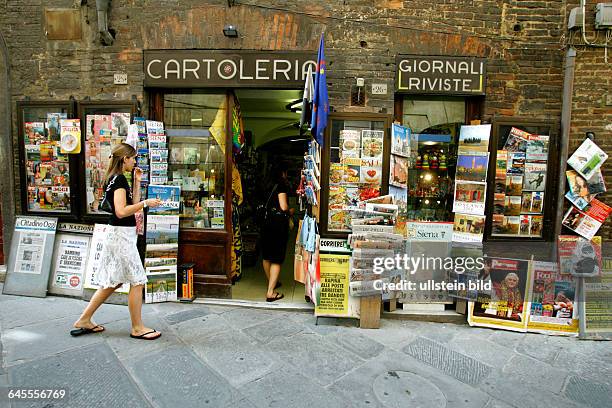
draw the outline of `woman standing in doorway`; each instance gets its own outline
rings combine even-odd
[[[97,274],[97,282],[100,286],[91,299],[81,316],[73,325],[75,329],[69,333],[73,336],[103,332],[105,327],[95,324],[92,320],[93,314],[115,290],[124,284],[130,284],[128,303],[132,326],[130,337],[139,339],[152,340],[159,338],[161,333],[144,326],[141,315],[143,291],[147,278],[136,246],[137,238],[135,213],[147,207],[156,207],[160,205],[160,199],[148,199],[140,202],[140,184],[143,170],[135,167],[137,152],[131,145],[121,143],[113,148],[110,163],[105,176],[105,196],[112,208],[109,224],[109,232],[105,241],[101,256],[100,268]],[[133,192],[123,173],[133,171]]]
[[[273,170],[272,174],[273,186],[270,193],[270,216],[266,221],[262,230],[262,239],[263,265],[268,281],[266,297],[266,302],[271,302],[282,299],[284,295],[274,291],[280,284],[278,280],[282,264],[284,262],[288,240],[289,226],[289,218],[293,213],[293,209],[289,209],[287,195],[289,188],[289,184],[287,178],[287,167],[286,163],[281,163]]]

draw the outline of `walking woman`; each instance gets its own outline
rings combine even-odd
[[[287,164],[281,163],[273,172],[273,184],[270,194],[270,203],[271,207],[269,219],[267,219],[263,228],[261,237],[263,258],[263,266],[268,280],[268,284],[266,296],[266,301],[271,302],[282,299],[284,295],[274,291],[281,284],[278,281],[282,263],[284,262],[288,240],[289,226],[289,218],[293,213],[293,209],[289,209],[287,197],[287,193],[289,190],[289,184],[287,180]]]
[[[130,284],[128,303],[131,320],[131,338],[154,340],[160,337],[162,333],[144,326],[141,315],[143,291],[147,278],[136,245],[137,238],[135,213],[147,207],[157,207],[161,202],[157,199],[140,200],[140,184],[143,170],[135,167],[137,151],[130,145],[122,143],[113,148],[110,163],[105,176],[105,196],[112,208],[109,223],[109,232],[102,251],[99,270],[97,274],[97,282],[100,286],[79,318],[74,324],[74,329],[69,334],[76,336],[104,331],[104,327],[93,322],[92,317],[95,312],[115,290],[124,284]],[[123,173],[133,171],[133,192]]]

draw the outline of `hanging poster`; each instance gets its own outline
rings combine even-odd
[[[601,276],[585,279],[584,287],[585,297],[585,313],[586,311],[585,331],[587,335],[609,334],[612,333],[612,257],[606,257],[602,259],[602,271]]]
[[[481,243],[483,239],[484,230],[486,217],[484,216],[463,214],[457,213],[454,217],[453,236],[452,240],[455,242]]]
[[[9,294],[42,297],[46,296],[47,288],[51,266],[52,251],[58,222],[57,218],[29,217],[18,216],[16,219],[7,268],[7,274],[2,293]]]
[[[411,131],[409,128],[402,126],[398,124],[392,124],[392,141],[391,152],[392,154],[401,155],[407,157],[410,153],[410,149],[409,140]]]
[[[488,150],[491,127],[490,123],[485,125],[462,125],[460,130],[459,145],[458,150],[460,155],[468,153],[479,152],[488,154]]]
[[[315,316],[323,316],[349,317],[349,265],[350,255],[328,254],[320,254],[319,260],[320,264],[320,284],[316,297]]]
[[[453,212],[457,213],[477,215],[484,215],[486,198],[486,183],[466,182],[457,180],[455,184],[455,188],[453,208]]]
[[[528,331],[558,334],[578,334],[578,317],[576,307],[576,282],[570,274],[562,275],[559,271],[558,263],[532,261],[532,283],[529,297],[530,305],[527,327]]]
[[[468,323],[472,326],[477,326],[509,329],[507,330],[525,331],[527,327],[528,298],[530,278],[529,261],[525,260],[492,258],[485,258],[485,266],[479,278],[485,281],[491,281],[492,290],[488,291],[479,291],[477,299],[469,305]]]
[[[612,208],[603,203],[597,199],[593,199],[590,204],[586,209],[586,211],[582,211],[575,207],[571,207],[566,213],[562,222],[562,225],[588,239],[592,239],[603,224],[608,216],[612,213]]]
[[[67,233],[58,233],[55,241],[54,256],[54,260],[49,288],[50,292],[55,292],[56,289],[67,294],[81,295],[85,273],[90,237],[86,235]]]
[[[588,180],[592,177],[607,159],[608,155],[601,149],[590,139],[587,138],[568,160],[567,164],[574,168],[581,176]]]

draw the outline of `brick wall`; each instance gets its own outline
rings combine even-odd
[[[0,27],[9,45],[11,56],[13,102],[27,96],[36,99],[65,99],[72,95],[79,100],[87,96],[93,99],[129,99],[133,95],[147,98],[143,89],[142,49],[196,48],[290,50],[316,50],[320,33],[325,29],[330,103],[337,110],[354,110],[392,113],[394,100],[392,93],[396,54],[467,55],[486,57],[488,61],[488,81],[484,120],[489,120],[496,115],[525,116],[540,119],[560,121],[564,50],[562,46],[570,4],[566,1],[444,0],[425,2],[418,0],[334,0],[303,2],[272,0],[257,1],[245,0],[228,9],[226,0],[189,0],[113,1],[108,25],[118,32],[114,46],[102,47],[97,39],[97,21],[94,1],[81,7],[83,34],[82,41],[47,41],[44,35],[43,7],[79,7],[66,0],[14,0],[0,3]],[[589,51],[579,53],[579,61],[574,108],[576,115],[572,130],[572,143],[576,142],[587,127],[604,137],[604,127],[610,120],[610,111],[602,105],[589,81],[596,80],[598,90],[606,86],[610,91],[610,71],[601,60],[603,52]],[[350,89],[357,76],[365,78],[367,85],[373,81],[387,83],[390,94],[383,96],[366,95],[366,107],[353,108],[349,107]],[[222,33],[223,26],[229,22],[238,27],[240,38],[225,38]],[[129,85],[113,86],[114,72],[128,72]],[[592,62],[599,68],[594,71],[589,68]]]

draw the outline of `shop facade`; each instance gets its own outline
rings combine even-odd
[[[573,85],[577,100],[572,128],[561,129],[566,61],[558,43],[565,29],[564,10],[557,2],[534,9],[475,8],[470,5],[432,5],[418,10],[396,1],[384,1],[376,8],[327,4],[313,5],[311,11],[301,12],[291,2],[282,7],[194,3],[168,13],[113,5],[109,20],[116,33],[112,46],[101,46],[95,26],[95,6],[63,9],[67,15],[76,16],[78,30],[65,27],[54,37],[50,4],[34,20],[23,10],[4,14],[11,72],[12,94],[4,112],[10,109],[14,186],[4,187],[3,196],[13,196],[17,214],[54,215],[65,221],[90,224],[103,219],[87,199],[86,153],[71,155],[66,165],[73,169],[66,184],[70,204],[41,213],[39,208],[29,207],[24,139],[26,122],[34,122],[52,112],[66,113],[68,118],[79,118],[84,129],[87,114],[124,113],[164,122],[170,137],[194,138],[193,126],[172,126],[186,119],[177,107],[196,103],[209,105],[212,119],[224,110],[226,117],[225,141],[209,139],[201,153],[224,143],[225,151],[211,159],[207,189],[211,200],[222,196],[220,223],[204,225],[195,221],[182,227],[178,262],[196,262],[195,285],[198,296],[231,297],[231,199],[232,193],[231,118],[236,88],[303,90],[305,70],[315,58],[320,32],[326,32],[327,75],[331,112],[322,159],[322,174],[333,174],[334,149],[339,150],[339,131],[349,122],[359,121],[370,130],[384,131],[381,172],[377,177],[383,195],[389,192],[392,122],[416,128],[413,132],[431,135],[418,149],[421,158],[406,175],[409,205],[408,222],[452,222],[452,199],[456,191],[440,192],[439,185],[432,198],[419,185],[425,155],[436,158],[436,176],[455,182],[448,169],[455,156],[459,127],[476,121],[491,125],[489,168],[486,184],[489,191],[495,190],[495,152],[502,149],[512,126],[534,134],[548,134],[550,149],[542,207],[543,226],[534,234],[496,234],[493,230],[495,194],[486,194],[486,222],[479,226],[491,253],[510,244],[533,249],[534,242],[542,245],[542,257],[552,254],[550,246],[560,231],[562,214],[556,207],[564,178],[560,148],[565,138],[576,145],[588,129],[602,135],[603,147],[609,149],[605,119],[596,123],[585,117],[590,109],[609,119],[610,110],[606,102],[595,108],[597,97],[583,81]],[[349,231],[330,225],[330,181],[323,179],[320,218],[323,238],[345,238]],[[26,18],[47,29],[46,34],[28,36],[17,23]],[[238,30],[238,37],[224,36],[223,25],[232,23]],[[585,49],[578,58],[596,58],[596,50]],[[439,174],[442,155],[446,156],[446,175]],[[576,77],[586,77],[586,64],[577,68]],[[466,190],[467,195],[480,199],[478,191]],[[357,20],[352,16],[357,10],[364,15]],[[603,226],[602,235],[610,234],[609,226]],[[387,17],[386,23],[378,23],[381,14]],[[32,59],[38,59],[37,69],[32,69]],[[215,169],[218,175],[211,180],[210,171]],[[447,140],[436,135],[452,135]]]

